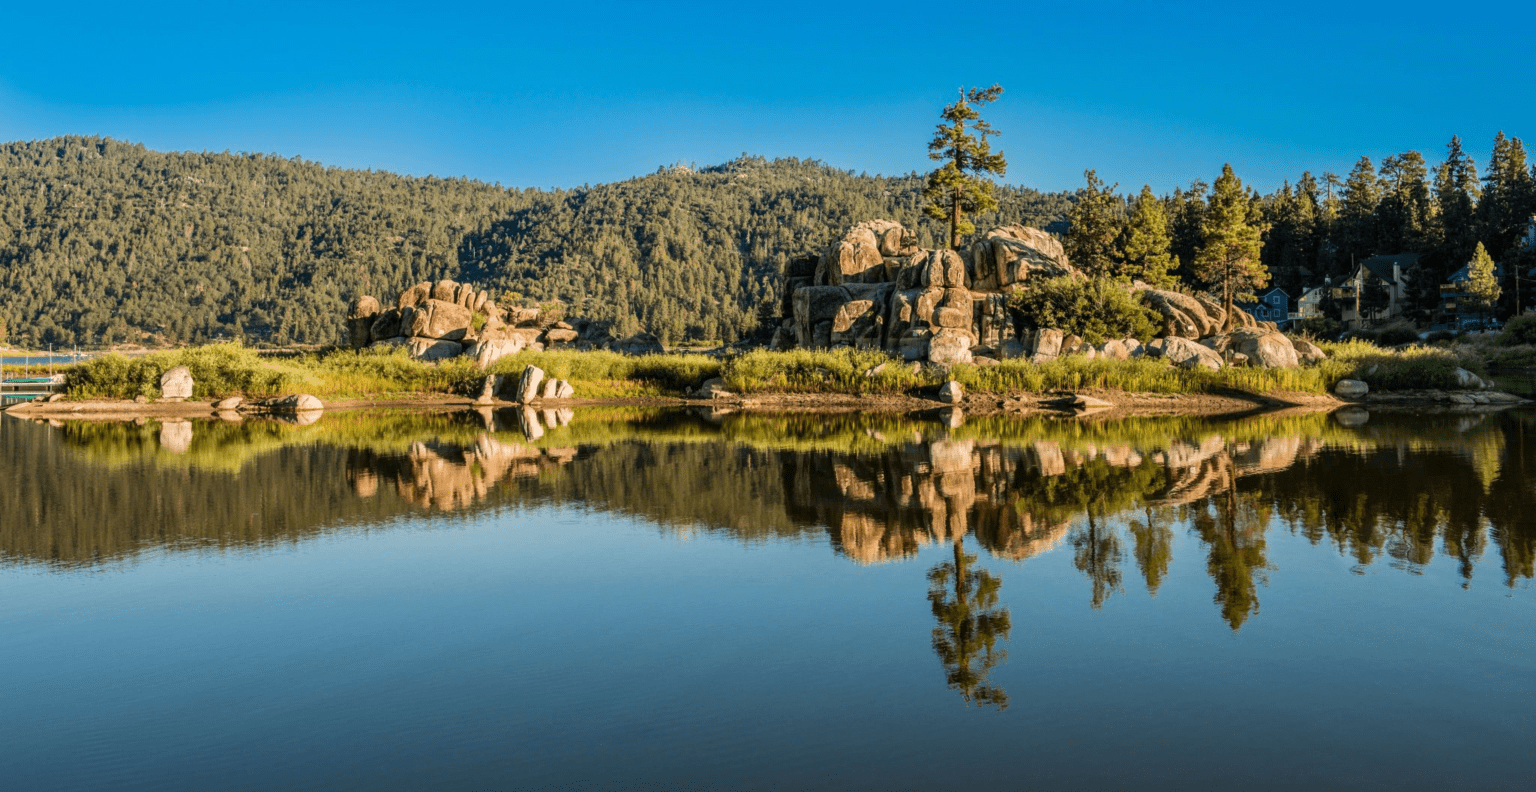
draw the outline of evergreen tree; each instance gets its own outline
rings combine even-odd
[[[1176,188],[1170,200],[1168,208],[1172,252],[1178,260],[1178,267],[1181,276],[1192,276],[1196,255],[1203,239],[1202,227],[1206,210],[1206,194],[1209,186],[1202,180],[1197,179],[1191,183],[1187,191]]]
[[[1486,319],[1487,315],[1498,302],[1502,291],[1495,273],[1495,263],[1481,242],[1478,242],[1473,256],[1468,265],[1468,279],[1466,285],[1466,295],[1472,306]]]
[[[1139,280],[1157,287],[1172,287],[1177,279],[1169,272],[1176,262],[1171,252],[1172,240],[1169,232],[1167,214],[1161,200],[1155,197],[1149,185],[1144,185],[1118,243],[1121,258],[1120,275],[1133,280]]]
[[[1201,281],[1220,292],[1226,316],[1224,330],[1231,330],[1233,314],[1233,301],[1268,283],[1269,277],[1261,262],[1262,241],[1256,212],[1250,199],[1230,165],[1226,164],[1220,177],[1215,182],[1202,228],[1204,241],[1196,256],[1195,269]]]
[[[1069,260],[1080,270],[1092,277],[1108,277],[1116,274],[1116,263],[1119,258],[1116,242],[1121,230],[1120,213],[1121,203],[1114,193],[1119,184],[1105,188],[1093,169],[1085,172],[1086,186],[1079,194],[1079,198],[1068,214],[1069,228],[1064,248]]]
[[[1004,91],[999,85],[985,89],[974,88],[967,92],[962,89],[960,100],[944,108],[941,114],[942,121],[928,147],[930,159],[945,164],[929,175],[924,191],[925,210],[931,218],[949,223],[949,243],[951,248],[960,248],[960,236],[974,232],[974,225],[967,217],[995,209],[998,205],[989,175],[1005,176],[1007,165],[1002,151],[992,154],[988,137],[996,133],[980,115],[979,108],[997,99]]]
[[[1458,137],[1454,136],[1447,146],[1447,158],[1437,170],[1434,187],[1438,221],[1432,228],[1435,239],[1434,262],[1442,277],[1452,268],[1458,267],[1469,260],[1478,242],[1476,223],[1476,206],[1480,193],[1475,162],[1463,150]]]
[[[1495,140],[1484,182],[1482,199],[1477,208],[1481,239],[1485,241],[1495,259],[1501,259],[1523,232],[1533,207],[1530,202],[1533,196],[1532,179],[1522,141],[1518,138],[1506,137],[1501,130]]]
[[[1376,220],[1381,253],[1416,252],[1424,251],[1430,243],[1429,231],[1433,207],[1427,178],[1428,174],[1423,155],[1416,151],[1409,151],[1396,156],[1390,156],[1383,159],[1380,171],[1381,200],[1378,206]]]
[[[1350,263],[1352,268],[1355,263],[1377,253],[1376,211],[1380,199],[1375,169],[1369,157],[1361,156],[1345,182],[1339,216],[1340,240],[1340,258]]]

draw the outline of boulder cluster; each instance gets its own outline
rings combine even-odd
[[[360,296],[351,303],[346,321],[349,344],[353,349],[406,347],[414,360],[434,361],[466,355],[474,358],[483,369],[500,359],[526,349],[609,349],[630,354],[662,353],[662,345],[654,336],[642,333],[620,339],[607,323],[582,320],[565,321],[547,315],[537,307],[507,309],[499,306],[489,293],[448,279],[434,283],[422,282],[401,292],[391,307],[386,308],[373,296]]]
[[[1214,368],[1235,364],[1288,368],[1324,356],[1320,349],[1301,341],[1302,348],[1268,324],[1234,307],[1233,331],[1222,334],[1227,312],[1212,299],[1135,284],[1127,287],[1162,317],[1162,337],[1145,346],[1135,339],[1112,339],[1096,346],[1056,328],[1043,327],[1009,304],[1008,293],[1039,278],[1082,277],[1068,260],[1060,242],[1044,230],[1014,225],[990,230],[963,251],[920,249],[910,231],[891,220],[872,220],[853,226],[819,255],[799,258],[788,265],[780,319],[770,344],[775,348],[840,348],[881,349],[906,360],[948,365],[1021,357],[1044,362],[1065,355],[1103,356],[1124,359],[1146,355],[1169,357],[1176,364]]]

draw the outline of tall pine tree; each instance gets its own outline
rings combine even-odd
[[[929,175],[924,189],[925,211],[932,218],[949,223],[950,248],[959,248],[961,235],[974,232],[974,225],[968,217],[995,209],[998,205],[989,175],[1005,176],[1007,164],[1002,151],[992,154],[988,137],[998,133],[980,116],[979,108],[997,99],[1004,91],[999,85],[984,89],[974,87],[969,92],[962,90],[960,100],[944,108],[934,137],[929,144],[929,158],[945,164]]]
[[[1140,280],[1156,287],[1168,287],[1175,284],[1176,279],[1170,272],[1176,261],[1171,253],[1172,239],[1169,232],[1167,215],[1161,200],[1154,195],[1149,185],[1144,185],[1133,208],[1118,245],[1121,257],[1120,275],[1133,280]]]
[[[1261,261],[1262,239],[1255,205],[1234,173],[1230,164],[1226,164],[1220,177],[1216,180],[1202,226],[1203,242],[1195,258],[1195,270],[1201,281],[1220,293],[1226,316],[1223,330],[1230,330],[1233,323],[1233,301],[1268,283],[1269,276]]]
[[[1093,169],[1085,171],[1086,186],[1068,214],[1069,229],[1064,247],[1068,258],[1075,267],[1093,277],[1108,277],[1115,274],[1118,257],[1116,241],[1121,229],[1120,214],[1122,205],[1114,192],[1118,184],[1105,188]]]

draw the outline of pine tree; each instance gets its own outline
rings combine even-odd
[[[1121,229],[1119,218],[1120,203],[1114,192],[1118,184],[1106,189],[1092,169],[1084,172],[1087,185],[1068,214],[1069,229],[1064,247],[1070,262],[1080,270],[1092,277],[1108,277],[1115,274],[1117,258],[1116,241]]]
[[[1381,252],[1388,253],[1415,251],[1424,251],[1429,244],[1429,229],[1432,218],[1432,201],[1427,180],[1427,169],[1422,153],[1410,151],[1383,159],[1380,171],[1381,200],[1377,212],[1377,226]]]
[[[1447,158],[1437,170],[1434,187],[1435,199],[1438,211],[1438,222],[1431,227],[1435,238],[1435,257],[1441,273],[1468,260],[1478,242],[1476,225],[1476,206],[1480,193],[1475,162],[1463,150],[1458,137],[1454,136],[1447,146]]]
[[[992,154],[988,137],[998,133],[980,116],[979,108],[997,99],[1004,91],[999,85],[987,89],[973,88],[968,92],[962,89],[960,100],[944,108],[934,137],[929,144],[929,158],[945,164],[929,175],[923,193],[926,213],[932,218],[949,223],[950,248],[960,248],[960,236],[974,232],[974,224],[966,217],[995,209],[998,205],[993,193],[993,184],[986,176],[990,174],[1005,175],[1007,165],[1002,151]]]
[[[1375,169],[1369,157],[1362,156],[1345,181],[1339,219],[1341,245],[1340,256],[1353,264],[1376,253],[1377,234],[1376,229],[1376,211],[1380,199]]]
[[[1489,246],[1491,255],[1503,261],[1512,250],[1530,219],[1536,194],[1522,141],[1518,138],[1506,138],[1501,130],[1495,140],[1487,172],[1483,179],[1484,186],[1482,199],[1478,206],[1480,237]]]
[[[1178,260],[1180,269],[1192,274],[1196,255],[1202,241],[1202,226],[1206,209],[1206,194],[1209,186],[1202,180],[1193,181],[1187,191],[1176,188],[1169,202],[1168,210],[1172,252]]]
[[[1204,241],[1195,258],[1195,271],[1202,282],[1220,291],[1226,316],[1223,331],[1230,330],[1233,322],[1233,300],[1269,283],[1269,276],[1261,262],[1262,240],[1253,205],[1240,180],[1236,177],[1230,164],[1226,164],[1220,177],[1215,182],[1202,227]]]
[[[1144,282],[1156,287],[1171,287],[1177,280],[1170,272],[1176,261],[1171,253],[1172,239],[1169,232],[1167,214],[1160,199],[1154,195],[1149,185],[1144,185],[1131,213],[1118,245],[1122,261],[1120,273],[1123,277]]]
[[[1472,259],[1468,265],[1468,278],[1466,286],[1466,293],[1469,300],[1484,318],[1500,298],[1502,290],[1495,273],[1495,264],[1482,243],[1478,242]]]

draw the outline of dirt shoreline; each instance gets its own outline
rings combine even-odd
[[[543,400],[527,405],[541,409],[593,407],[707,407],[723,411],[844,413],[848,412],[919,413],[959,407],[966,416],[1045,413],[1103,416],[1174,415],[1204,416],[1281,411],[1328,411],[1353,404],[1367,404],[1312,394],[1154,394],[1085,389],[1080,391],[1052,393],[969,394],[956,405],[918,396],[874,396],[846,394],[758,394],[724,399],[698,399],[655,397]],[[198,418],[219,415],[210,401],[189,401],[172,403],[93,400],[61,402],[28,402],[9,407],[5,413],[19,417],[89,420],[129,420],[137,418]],[[344,399],[326,403],[325,410],[400,409],[430,411],[521,407],[519,403],[503,401],[481,402],[463,396],[429,395],[379,399]],[[1110,403],[1109,407],[1077,411],[1066,403],[1077,394]],[[267,413],[243,409],[239,415],[252,418]]]

